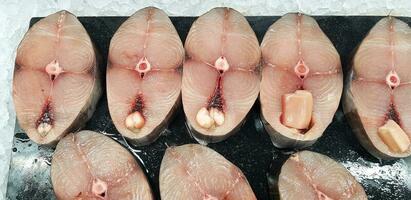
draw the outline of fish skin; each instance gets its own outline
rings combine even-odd
[[[176,30],[165,12],[155,7],[147,7],[136,12],[120,26],[111,40],[110,45],[107,73],[107,95],[110,114],[115,125],[118,131],[132,143],[139,146],[149,144],[157,139],[169,123],[175,111],[180,106],[181,76],[181,66],[184,59],[184,48]],[[136,134],[125,127],[125,120],[131,109],[135,97],[141,93],[144,103],[144,107],[143,114],[145,118],[145,126]],[[147,72],[142,79],[139,73],[133,69],[143,56],[145,55],[152,66],[152,71]]]
[[[256,36],[244,16],[237,11],[231,8],[223,8],[219,7],[211,10],[199,17],[193,24],[185,41],[186,59],[183,66],[182,97],[183,106],[186,117],[189,130],[196,139],[205,142],[219,142],[227,138],[239,130],[245,118],[258,96],[260,75],[260,52]],[[223,124],[211,129],[206,129],[199,126],[195,120],[197,112],[203,107],[207,106],[208,102],[213,94],[217,84],[219,73],[217,69],[213,66],[216,60],[224,54],[230,67],[222,76],[222,94],[224,101],[223,110],[225,118]]]
[[[403,153],[399,153],[391,152],[378,136],[378,127],[384,125],[387,113],[391,102],[395,103],[396,110],[398,113],[401,127],[411,138],[411,112],[409,104],[410,100],[409,94],[410,90],[407,84],[401,85],[392,90],[386,85],[385,80],[387,75],[393,65],[400,78],[400,83],[408,83],[411,79],[411,70],[407,65],[411,60],[406,55],[411,51],[409,35],[411,31],[410,27],[405,23],[400,20],[393,17],[385,17],[375,24],[356,50],[347,76],[345,80],[344,96],[342,101],[343,109],[346,118],[362,146],[372,155],[377,158],[389,160],[407,157],[411,155],[411,148]],[[391,59],[391,51],[390,38],[392,38],[394,54],[394,59]],[[393,28],[392,36],[390,33],[390,24]],[[360,79],[369,81],[359,81]]]
[[[317,199],[318,195],[316,189],[333,199],[348,199],[352,200],[367,199],[367,196],[363,188],[349,172],[344,166],[324,155],[310,151],[302,151],[294,154],[282,165],[278,180],[278,188],[280,196],[280,199],[286,200],[301,199]]]
[[[58,200],[90,198],[93,199],[102,199],[92,194],[91,189],[92,181],[98,179],[107,183],[107,191],[104,198],[108,200],[113,199],[137,199],[146,200],[154,198],[147,179],[143,171],[135,160],[131,153],[119,144],[108,137],[96,132],[86,130],[76,133],[72,133],[63,138],[58,144],[52,159],[51,170],[51,179],[56,196]]]
[[[263,39],[261,45],[263,64],[261,85],[260,90],[261,118],[264,125],[265,129],[269,134],[274,145],[279,148],[301,148],[313,145],[331,122],[338,107],[342,92],[343,86],[343,78],[340,60],[338,53],[333,45],[313,18],[305,15],[301,15],[300,28],[300,32],[298,32],[298,14],[286,14],[270,26]],[[300,89],[300,86],[312,93],[314,106],[313,109],[313,119],[312,126],[305,134],[301,134],[285,126],[280,122],[281,110],[281,97],[283,94],[292,93]],[[310,70],[302,83],[300,78],[295,74],[294,68],[301,58]]]
[[[90,119],[96,108],[97,103],[101,95],[100,75],[98,68],[100,61],[98,52],[85,29],[75,16],[67,11],[63,10],[43,18],[29,29],[18,46],[13,78],[13,99],[16,111],[17,118],[20,126],[35,143],[42,144],[55,145],[58,140],[68,133],[84,127],[85,123]],[[49,95],[51,99],[52,112],[54,116],[54,125],[50,132],[44,137],[39,136],[37,132],[36,122],[40,115],[43,107]],[[54,80],[53,93],[51,93],[51,82],[45,70],[45,66],[56,58],[60,65],[67,73],[63,72]],[[71,95],[67,92],[72,90],[78,95]],[[62,26],[59,32],[58,24]],[[60,24],[57,20],[63,19]],[[83,54],[79,54],[80,51],[84,51]],[[71,101],[73,104],[66,104]]]
[[[256,198],[246,178],[239,168],[234,165],[217,152],[205,146],[197,144],[188,144],[180,146],[169,147],[166,151],[161,164],[159,177],[161,199],[165,200],[190,199],[194,200],[213,199],[225,199],[240,200],[256,199]],[[211,160],[214,162],[209,162]]]

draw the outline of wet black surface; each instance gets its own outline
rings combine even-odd
[[[377,199],[406,200],[411,199],[411,159],[386,162],[382,162],[372,157],[361,147],[344,118],[340,107],[332,123],[315,145],[307,149],[325,154],[343,164],[357,179],[364,187],[370,199]],[[259,117],[259,103],[257,102],[247,117],[245,123],[239,132],[222,142],[208,145],[239,167],[245,174],[253,189],[259,199],[270,199],[268,178],[272,180],[282,163],[292,151],[278,150],[272,145],[269,137],[262,127]],[[26,135],[17,127],[14,142],[7,195],[7,199],[29,199],[38,200],[55,199],[49,177],[50,162],[53,148],[47,147],[40,147],[28,140]],[[150,145],[142,147],[130,147],[117,132],[110,118],[107,105],[106,95],[103,94],[95,113],[84,129],[94,130],[110,136],[126,146],[136,157],[146,170],[154,191],[158,196],[158,179],[160,163],[165,150],[169,146],[196,142],[190,135],[184,121],[184,114],[181,108],[168,128],[157,141]],[[341,57],[345,73],[350,54],[363,38],[369,30],[381,17],[315,17],[321,27],[336,47]],[[119,26],[126,18],[122,17],[79,17],[104,59],[100,67],[104,76],[105,72],[106,60],[110,39]],[[248,17],[249,22],[255,31],[260,42],[267,29],[278,17]],[[195,17],[172,17],[172,20],[183,42]],[[411,24],[411,18],[400,18]],[[39,18],[33,18],[31,24],[39,20]],[[103,76],[103,88],[105,88],[105,77]]]

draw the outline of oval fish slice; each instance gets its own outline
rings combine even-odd
[[[19,125],[35,143],[48,144],[56,142],[68,132],[79,129],[86,123],[93,113],[101,93],[101,89],[96,56],[96,51],[90,38],[85,29],[75,16],[66,11],[60,11],[42,19],[31,27],[26,34],[18,47],[13,80],[13,98]]]
[[[122,24],[113,37],[110,44],[107,74],[107,92],[108,104],[111,117],[118,131],[136,145],[145,145],[150,143],[157,139],[170,120],[175,109],[178,105],[181,87],[181,67],[184,57],[184,51],[182,43],[173,25],[167,15],[162,10],[152,7],[148,7],[138,11]]]
[[[300,14],[286,14],[269,27],[261,44],[263,63],[260,97],[262,119],[274,145],[280,148],[299,148],[312,145],[323,133],[332,120],[340,101],[343,85],[343,77],[339,55],[331,42],[322,31],[316,21],[311,17]],[[289,124],[297,126],[293,127],[285,123],[284,116],[289,120]],[[301,120],[305,116],[305,127],[301,126]]]
[[[366,200],[367,196],[363,188],[349,172],[349,171],[340,164],[325,155],[309,151],[301,151],[290,156],[290,158],[282,165],[278,180],[278,187],[281,200],[287,200],[314,199],[325,200]]]
[[[147,179],[143,171],[135,160],[131,153],[119,144],[108,137],[92,131],[82,131],[77,133],[68,135],[59,142],[52,158],[51,171],[51,180],[57,199],[62,200],[100,199],[111,200],[149,200],[154,198]]]
[[[239,168],[238,168],[218,153],[208,147],[197,144],[188,144],[180,146],[174,147],[169,147],[166,151],[161,163],[159,180],[160,184],[160,189],[161,199],[166,200],[179,200],[183,199],[198,200],[215,200],[219,199],[236,200],[255,200],[256,198],[246,178]]]
[[[352,67],[348,74],[344,95],[343,108],[349,122],[361,144],[373,155],[379,158],[386,159],[403,158],[411,155],[410,138],[411,140],[411,96],[409,95],[411,91],[411,68],[409,64],[411,61],[411,29],[407,24],[400,20],[393,17],[387,17],[382,19],[373,27],[365,38],[361,43],[354,56],[352,63]],[[381,131],[387,127],[385,132]],[[398,149],[395,147],[399,145]]]
[[[256,99],[259,91],[259,82],[260,76],[259,72],[260,52],[256,36],[244,16],[236,10],[229,8],[215,8],[201,16],[196,20],[190,29],[185,44],[187,58],[184,64],[183,69],[182,97],[184,110],[190,130],[197,140],[205,142],[218,142],[225,139],[235,132],[241,125]]]

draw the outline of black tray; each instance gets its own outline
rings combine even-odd
[[[325,154],[343,164],[363,185],[370,199],[376,199],[407,200],[411,199],[411,158],[387,162],[380,161],[372,157],[361,147],[353,134],[344,117],[340,106],[331,124],[316,144],[308,149]],[[262,127],[259,115],[259,105],[258,100],[246,118],[245,123],[239,132],[221,143],[207,145],[224,156],[243,171],[252,187],[258,199],[270,199],[269,181],[281,165],[282,159],[292,151],[281,151],[273,147],[268,135]],[[29,199],[34,200],[55,199],[49,175],[51,156],[54,149],[37,145],[29,140],[26,135],[20,128],[16,126],[7,192],[7,199]],[[94,130],[110,136],[128,148],[142,164],[147,174],[154,192],[159,200],[158,178],[160,163],[165,150],[169,146],[196,142],[189,134],[184,118],[184,114],[180,108],[174,119],[168,128],[158,140],[152,144],[144,147],[130,147],[118,133],[110,118],[107,105],[106,94],[104,93],[93,116],[84,129]],[[337,48],[346,71],[350,54],[370,29],[381,17],[364,17],[321,16],[315,17],[321,27]],[[84,25],[105,60],[100,67],[105,75],[107,52],[111,37],[120,25],[128,17],[79,17],[80,22]],[[258,17],[247,17],[260,42],[268,27],[279,17],[267,16]],[[171,18],[183,42],[195,17],[171,17]],[[41,18],[33,18],[30,23],[31,26]],[[400,18],[410,24],[411,18]],[[105,76],[103,76],[102,84],[105,89]]]

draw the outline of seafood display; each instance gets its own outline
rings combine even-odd
[[[411,18],[404,17],[348,16],[309,16],[299,13],[287,14],[283,16],[245,16],[231,8],[215,8],[198,17],[172,16],[176,12],[147,6],[128,17],[114,16],[98,17],[90,16],[77,18],[67,11],[61,11],[43,18],[33,18],[29,29],[18,46],[13,81],[13,98],[18,119],[12,151],[6,198],[39,200],[48,199],[163,199],[167,200],[194,199],[204,200],[305,199],[333,200],[337,199],[408,200],[410,196],[411,160],[409,109],[407,105],[411,100],[408,94],[408,61]],[[339,108],[340,98],[344,91],[344,98]]]

